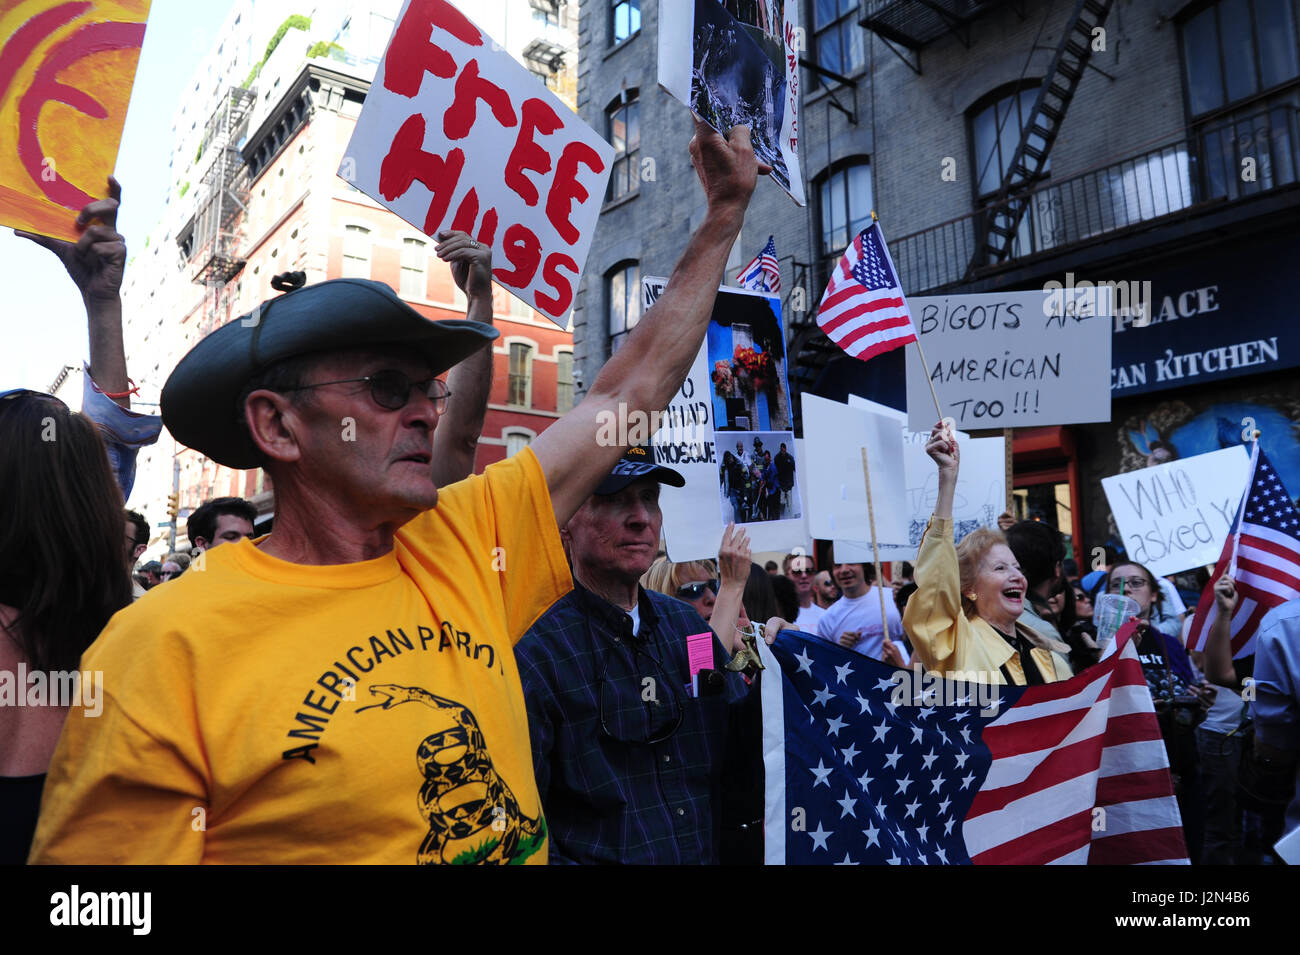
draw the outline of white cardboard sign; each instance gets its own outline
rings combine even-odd
[[[953,505],[954,544],[978,527],[996,527],[997,516],[1005,508],[1005,443],[1002,437],[975,439],[958,430],[956,437],[960,443],[961,463]],[[914,561],[924,531],[936,504],[938,478],[935,464],[925,451],[930,432],[908,430],[905,413],[851,394],[848,402],[850,406],[861,407],[894,417],[902,428],[906,489],[905,506],[908,529],[908,544],[904,555],[892,554],[881,559]]]
[[[952,417],[959,429],[987,429],[1106,421],[1110,419],[1111,296],[1091,287],[1051,292],[1036,290],[910,298],[911,310],[926,363],[921,362],[917,348],[907,348],[907,400],[911,428],[928,431],[936,417],[926,378],[931,379],[945,415]]]
[[[1101,482],[1128,556],[1146,567],[1159,577],[1215,562],[1232,527],[1248,479],[1249,456],[1243,446],[1237,446],[1104,478]]]
[[[802,411],[807,468],[805,478],[809,532],[812,538],[867,542],[872,541],[860,449],[866,447],[872,484],[872,499],[877,536],[881,544],[906,545],[909,539],[903,508],[899,506],[906,494],[902,433],[898,418],[804,393]]]
[[[460,229],[493,248],[493,279],[521,300],[564,327],[578,287],[614,158],[614,150],[529,72],[447,0],[406,0],[337,174],[430,236],[444,229]]]

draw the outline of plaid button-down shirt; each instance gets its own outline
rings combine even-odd
[[[729,744],[734,761],[742,726],[739,710],[749,691],[740,675],[728,672],[718,691],[691,698],[686,636],[709,632],[709,626],[689,604],[639,588],[640,634],[633,637],[631,616],[575,583],[575,589],[555,603],[515,646],[527,706],[537,783],[551,838],[549,857],[552,863],[701,864],[717,863],[719,791]],[[721,669],[728,657],[714,637],[714,667]]]

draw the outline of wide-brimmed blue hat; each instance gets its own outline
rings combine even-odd
[[[265,302],[252,312],[225,324],[197,343],[175,368],[163,388],[160,401],[163,421],[176,440],[231,468],[257,468],[262,458],[242,424],[243,410],[236,406],[241,393],[253,377],[280,360],[311,353],[401,344],[427,360],[433,375],[440,374],[498,337],[499,332],[490,325],[466,320],[437,321],[425,318],[384,283],[368,279],[346,278],[326,281],[296,289]]]

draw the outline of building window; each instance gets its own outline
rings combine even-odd
[[[561,351],[556,353],[557,363],[557,388],[556,411],[560,414],[567,413],[573,406],[573,353],[569,351]]]
[[[980,102],[970,112],[972,155],[977,207],[985,207],[1000,190],[1020,141],[1022,131],[1029,120],[1038,94],[1037,83],[1030,86],[996,93]],[[1010,250],[1014,258],[1052,247],[1063,239],[1052,197],[1045,193],[1020,216]],[[1045,161],[1034,183],[1040,182],[1050,174],[1050,155]],[[1030,139],[1031,144],[1041,148],[1045,145],[1039,137]]]
[[[641,283],[638,263],[628,262],[615,267],[606,277],[606,285],[609,314],[609,333],[611,337],[611,354],[617,351],[625,339],[627,334],[639,321],[641,301]]]
[[[531,392],[532,346],[517,342],[510,345],[509,360],[508,404],[514,406],[531,407]]]
[[[404,238],[403,242],[401,263],[400,292],[402,297],[424,300],[427,294],[426,273],[427,252],[425,241],[413,238]]]
[[[342,277],[370,278],[370,253],[371,249],[370,230],[359,225],[346,225],[343,240]]]
[[[615,150],[615,158],[612,167],[607,196],[608,202],[637,191],[639,176],[639,107],[636,89],[624,92],[607,110],[607,116],[610,141]]]
[[[856,235],[870,224],[870,213],[873,207],[870,163],[859,161],[835,171],[821,182],[819,190],[819,204],[822,233],[822,251],[824,256],[839,256]]]
[[[509,432],[505,434],[506,457],[512,457],[531,443],[531,436],[526,433],[518,432]]]
[[[1183,48],[1190,113],[1196,117],[1300,78],[1300,50],[1297,45],[1295,0],[1221,0],[1187,20],[1182,31]]]
[[[637,33],[640,28],[640,0],[611,0],[611,37],[613,45],[619,43]]]
[[[1201,158],[1204,198],[1236,197],[1296,181],[1300,155],[1294,116],[1300,108],[1300,41],[1297,34],[1299,0],[1222,0],[1199,11],[1183,22],[1181,36],[1188,105]],[[1245,168],[1252,168],[1252,177],[1240,175]]]
[[[823,68],[844,76],[850,75],[865,65],[864,47],[862,38],[863,30],[857,21],[858,0],[813,0],[814,12],[814,46],[817,62]]]
[[[1024,124],[1029,117],[1038,93],[1037,85],[1002,95],[977,107],[971,114],[971,125],[973,156],[977,197],[982,201],[998,191],[1019,143]],[[1045,163],[1042,171],[1045,176],[1050,169],[1050,156]]]

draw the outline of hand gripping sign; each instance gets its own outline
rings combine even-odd
[[[76,211],[103,195],[104,185],[115,164],[149,9],[149,0],[107,0],[67,2],[56,0],[31,0],[27,2],[0,2],[0,99],[0,223],[17,228],[75,242],[79,235],[72,227]]]
[[[432,237],[441,229],[463,230],[494,249],[494,279],[528,305],[564,327],[589,248],[613,159],[613,150],[532,74],[508,55],[447,0],[406,0],[338,174]]]

